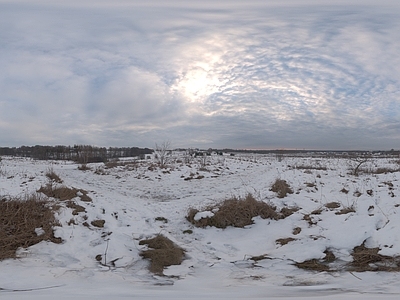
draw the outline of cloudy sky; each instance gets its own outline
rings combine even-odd
[[[173,147],[287,149],[400,149],[400,0],[329,0],[262,0],[258,1],[220,0],[146,0],[0,0],[0,146],[90,144],[100,146],[127,146],[154,147],[155,143],[170,141]]]

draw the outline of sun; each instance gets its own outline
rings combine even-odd
[[[223,66],[222,52],[209,46],[211,42],[210,42],[205,45],[195,43],[181,53],[183,53],[182,57],[179,61],[178,70],[178,75],[174,85],[172,87],[173,90],[177,91],[189,102],[203,102],[211,95],[219,91],[223,84],[221,77],[221,66]]]
[[[190,102],[194,102],[203,101],[209,96],[214,93],[218,91],[221,84],[213,69],[196,65],[189,68],[181,77],[177,82],[175,86],[175,89],[182,93],[186,99]]]

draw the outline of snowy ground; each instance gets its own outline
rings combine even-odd
[[[71,162],[51,162],[5,157],[0,161],[0,195],[16,196],[34,192],[49,181],[45,175],[50,166],[61,178],[65,186],[87,190],[93,202],[84,202],[78,197],[73,200],[87,210],[74,216],[71,208],[61,207],[57,216],[62,226],[56,228],[55,235],[64,239],[62,244],[44,242],[18,252],[18,259],[0,261],[0,299],[123,299],[127,298],[148,299],[283,299],[287,298],[308,299],[313,296],[322,299],[398,299],[400,274],[393,272],[351,272],[342,266],[351,261],[353,248],[364,243],[368,248],[379,247],[381,255],[400,256],[400,221],[399,172],[379,174],[362,174],[357,177],[348,174],[355,163],[347,159],[286,158],[280,162],[274,157],[249,155],[209,156],[205,170],[200,168],[200,160],[189,163],[171,162],[165,170],[153,166],[151,161],[134,162],[126,161],[124,165],[108,168],[101,164],[90,164],[91,170],[85,171],[78,170],[78,165]],[[184,218],[191,207],[200,209],[233,196],[244,196],[248,193],[278,207],[299,207],[299,211],[283,220],[254,219],[254,224],[243,228],[196,228]],[[148,262],[138,255],[146,246],[139,245],[140,240],[153,237],[160,232],[186,250],[186,258],[181,265],[167,268],[164,276],[155,276],[147,270]],[[333,251],[340,269],[335,272],[318,272],[299,269],[293,263],[324,258],[326,249]],[[272,183],[278,178],[286,180],[295,192],[280,200],[270,189]],[[374,171],[378,167],[400,168],[393,159],[373,159],[362,166]],[[104,228],[82,225],[100,219],[105,221]],[[341,208],[353,207],[356,211],[346,214],[336,214]],[[336,201],[342,205],[336,209],[328,209],[323,205]],[[285,238],[294,238],[287,245],[281,245],[275,241]],[[311,214],[312,224],[303,218],[317,209],[321,214]],[[265,255],[269,258],[255,261],[250,257]],[[95,258],[99,253],[102,257],[101,264]],[[302,230],[294,235],[295,227]]]

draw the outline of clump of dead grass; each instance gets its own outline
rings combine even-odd
[[[296,169],[303,170],[321,170],[326,171],[327,169],[327,167],[325,166],[320,166],[304,165],[298,165],[300,166],[295,166]]]
[[[283,246],[291,242],[297,240],[294,238],[288,237],[290,238],[281,238],[276,240],[275,242],[280,245]]]
[[[61,178],[60,178],[58,174],[56,174],[54,170],[52,169],[54,168],[48,168],[48,169],[45,174],[45,175],[49,180],[57,183],[61,183],[63,182]]]
[[[83,164],[79,166],[78,165],[78,170],[85,171],[91,170],[91,166],[90,168],[87,164]]]
[[[264,219],[272,219],[277,220],[283,218],[281,214],[276,211],[276,208],[262,201],[258,201],[249,193],[244,199],[235,197],[226,200],[221,203],[214,206],[207,207],[205,211],[213,212],[213,216],[204,218],[196,219],[196,216],[200,211],[194,208],[190,209],[186,218],[191,223],[198,227],[202,227],[213,226],[219,228],[225,228],[229,226],[238,227],[242,228],[253,223],[252,218],[259,216]]]
[[[54,216],[54,212],[47,199],[37,194],[32,194],[22,198],[0,199],[0,260],[11,258],[15,258],[17,249],[21,247],[26,248],[43,241],[49,241],[57,243],[61,243],[61,239],[54,237],[53,227],[59,225]]]
[[[164,236],[159,234],[155,237],[151,239],[141,240],[138,245],[148,245],[149,249],[142,251],[140,254],[143,258],[150,259],[151,263],[149,267],[149,270],[154,273],[159,275],[163,275],[164,268],[168,266],[181,264],[184,258],[185,251],[174,243],[171,240]]]
[[[360,272],[369,271],[400,271],[400,257],[396,256],[394,257],[382,255],[378,253],[380,250],[378,247],[374,248],[367,248],[364,243],[359,246],[354,247],[352,255],[353,259],[350,265],[350,270]]]
[[[328,202],[330,203],[326,203],[324,206],[329,209],[331,210],[336,209],[342,206],[341,205],[339,202]]]
[[[62,201],[71,200],[76,197],[80,197],[82,201],[89,202],[93,201],[92,200],[87,194],[89,193],[88,192],[82,189],[77,189],[73,187],[72,188],[62,185],[55,185],[50,182],[44,186],[41,186],[37,191],[37,192],[42,193],[48,197],[52,197],[58,199]]]
[[[94,227],[103,228],[105,224],[105,220],[93,220],[91,223]]]
[[[293,194],[293,191],[289,185],[286,181],[287,180],[277,179],[276,179],[272,186],[270,190],[276,193],[278,198],[283,198],[287,196],[287,194]]]
[[[317,271],[322,272],[331,270],[330,269],[328,265],[327,265],[323,262],[319,260],[315,259],[311,259],[303,262],[297,263],[295,263],[296,267],[299,267],[297,268],[313,271]]]

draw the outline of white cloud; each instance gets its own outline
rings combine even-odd
[[[372,1],[330,1],[329,5],[314,1],[273,1],[234,2],[216,1],[191,3],[179,1],[171,2],[152,1],[146,5],[139,1],[86,1],[77,2],[53,1],[37,1],[0,2],[1,30],[0,62],[3,67],[0,71],[0,130],[8,132],[0,138],[0,144],[8,145],[51,143],[65,144],[90,143],[109,146],[120,145],[153,146],[156,141],[168,139],[178,146],[328,148],[389,148],[400,147],[397,137],[400,119],[400,58],[400,22],[395,11],[400,8],[397,2],[388,0],[377,5]]]

